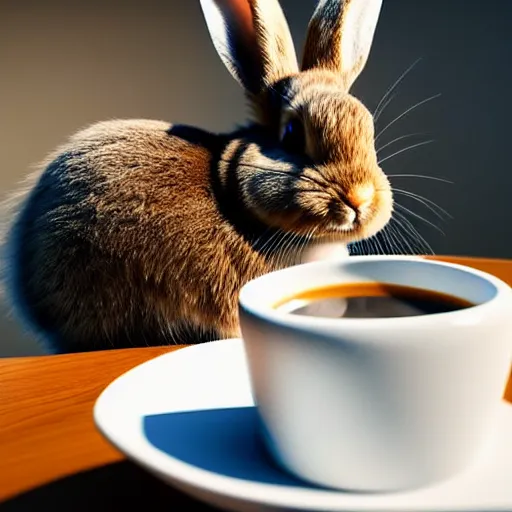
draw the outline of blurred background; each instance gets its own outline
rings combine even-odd
[[[378,148],[406,134],[420,134],[391,143],[378,155],[383,158],[419,142],[431,139],[435,141],[396,155],[382,163],[387,174],[419,175],[450,180],[452,184],[428,178],[392,177],[394,186],[432,200],[453,216],[443,221],[417,199],[401,195],[396,199],[414,213],[401,210],[435,253],[512,258],[510,192],[512,188],[509,124],[511,118],[512,58],[512,2],[508,0],[385,0],[369,61],[352,91],[373,111],[390,86],[417,60],[421,59],[395,89],[396,94],[377,122],[377,132],[414,105],[438,94],[442,95],[417,106],[389,127],[378,140]],[[75,3],[64,0],[0,0],[0,200],[16,189],[17,183],[44,157],[72,133],[93,122],[113,118],[151,118],[196,125],[213,130],[228,130],[243,119],[246,112],[241,90],[222,65],[211,43],[198,0],[91,0]],[[39,354],[42,349],[10,318],[5,303],[0,309],[0,356]],[[281,0],[300,56],[308,20],[316,2],[312,0]]]

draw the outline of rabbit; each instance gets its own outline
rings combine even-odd
[[[229,133],[214,134],[194,127],[153,120],[109,120],[81,129],[46,159],[28,179],[15,200],[16,212],[6,234],[6,289],[15,314],[54,354],[154,345],[193,344],[240,336],[238,317],[238,293],[244,283],[263,274],[305,261],[346,255],[346,244],[373,236],[387,225],[393,212],[393,196],[388,179],[377,163],[372,113],[348,91],[366,65],[381,8],[381,0],[319,0],[310,19],[300,68],[285,17],[278,0],[199,0],[212,42],[225,67],[242,87],[252,112],[249,121]]]

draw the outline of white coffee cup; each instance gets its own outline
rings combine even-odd
[[[509,372],[512,354],[512,289],[498,278],[468,267],[414,257],[362,256],[333,261],[308,263],[264,275],[246,284],[240,292],[240,320],[252,388],[267,446],[277,462],[288,471],[312,483],[348,491],[384,492],[412,489],[447,479],[475,463],[488,447]],[[368,281],[410,286],[450,294],[472,302],[476,306],[446,313],[396,318],[324,318],[295,315],[274,307],[276,303],[306,290],[342,283],[359,283]]]

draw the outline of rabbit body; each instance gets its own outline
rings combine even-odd
[[[55,353],[174,343],[192,343],[239,336],[237,298],[241,286],[256,276],[292,264],[309,259],[330,257],[324,242],[336,242],[335,250],[380,231],[392,216],[392,195],[387,178],[378,165],[374,144],[373,118],[366,108],[347,92],[366,62],[382,0],[320,0],[312,17],[300,71],[286,22],[277,0],[199,0],[215,47],[226,67],[244,89],[255,119],[232,133],[217,135],[200,129],[147,120],[118,120],[99,123],[80,131],[52,154],[29,180],[6,239],[6,286],[15,311]]]
[[[273,268],[223,215],[212,185],[218,159],[227,140],[200,130],[178,127],[176,136],[171,125],[159,121],[131,120],[104,122],[76,134],[47,165],[17,221],[15,249],[22,259],[12,285],[17,292],[20,307],[39,328],[46,330],[54,347],[63,351],[185,342],[238,335],[237,292],[242,283]]]

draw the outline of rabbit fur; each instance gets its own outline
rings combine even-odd
[[[211,39],[224,65],[241,85],[251,108],[251,120],[231,133],[213,134],[202,129],[155,120],[114,120],[97,123],[74,134],[39,166],[11,200],[16,212],[5,237],[5,289],[17,316],[38,336],[51,352],[74,352],[137,346],[194,343],[239,336],[237,299],[240,288],[250,279],[297,262],[346,254],[345,244],[372,236],[386,225],[392,214],[393,200],[389,182],[377,163],[372,114],[348,91],[366,64],[381,6],[381,0],[319,0],[309,24],[302,61],[299,67],[287,23],[277,0],[200,0]]]

